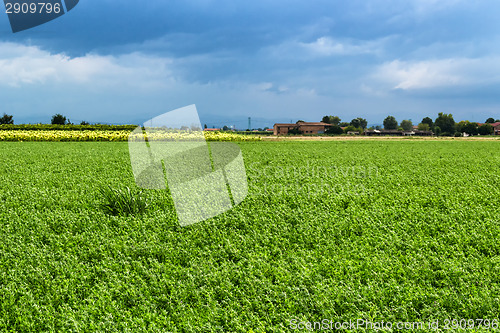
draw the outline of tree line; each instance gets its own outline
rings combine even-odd
[[[421,131],[432,131],[435,135],[448,136],[462,136],[464,132],[468,135],[489,135],[494,134],[494,129],[492,123],[500,122],[500,119],[488,118],[484,124],[480,124],[466,120],[456,123],[452,115],[453,114],[439,113],[437,118],[434,121],[431,117],[426,117],[418,124],[417,129]],[[327,134],[341,134],[351,132],[356,132],[363,133],[367,128],[368,123],[366,119],[360,117],[352,119],[350,122],[343,122],[339,116],[324,116],[321,121],[325,123],[331,124],[326,131]],[[383,129],[388,130],[413,131],[413,124],[411,120],[402,120],[399,124],[394,116],[387,116],[383,122]],[[73,125],[70,120],[60,114],[54,114],[51,119],[51,125]],[[14,125],[13,116],[4,113],[0,120],[0,125]],[[368,129],[381,130],[382,126],[373,126]],[[87,121],[82,121],[79,125],[89,125]],[[225,125],[223,130],[230,130]]]
[[[488,118],[483,125],[475,122],[465,121],[455,122],[452,114],[440,113],[434,121],[431,117],[426,117],[418,124],[417,129],[421,131],[432,131],[435,135],[448,136],[462,136],[464,132],[468,135],[490,135],[494,134],[494,129],[492,123],[500,122],[500,119]],[[324,116],[321,121],[332,125],[326,131],[327,134],[341,134],[351,132],[356,132],[363,133],[367,128],[368,123],[366,119],[358,117],[353,119],[349,122],[344,122],[337,116]],[[412,131],[414,126],[411,120],[403,120],[399,123],[394,116],[387,116],[383,122],[383,129],[387,130]],[[377,130],[381,130],[382,126],[373,126],[368,129]]]
[[[54,125],[73,125],[70,120],[61,114],[56,114],[52,116],[51,120],[51,124]],[[2,117],[0,117],[0,125],[13,125],[14,123],[13,115],[9,115],[5,113],[4,113]],[[80,125],[89,125],[89,123],[85,121],[81,121]]]

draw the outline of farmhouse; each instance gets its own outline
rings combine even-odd
[[[494,130],[494,134],[496,135],[500,135],[500,122],[495,122],[497,123],[493,123],[489,125],[493,126]]]
[[[298,131],[304,134],[324,134],[328,126],[332,126],[330,124],[321,122],[298,122],[296,123],[278,123],[274,124],[274,135],[284,135],[288,134],[292,130]]]

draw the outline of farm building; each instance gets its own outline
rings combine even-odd
[[[494,130],[494,134],[496,135],[500,135],[500,122],[495,122],[497,123],[493,123],[489,125],[493,126]]]
[[[383,129],[381,130],[366,130],[364,134],[368,136],[383,136],[387,135],[398,136],[430,136],[434,135],[432,131],[428,131],[414,130],[409,132],[397,130],[387,130]]]
[[[299,122],[297,123],[278,123],[274,124],[274,135],[284,135],[288,134],[292,130],[297,130],[304,134],[320,134],[325,133],[328,126],[332,126],[330,124],[321,122]]]

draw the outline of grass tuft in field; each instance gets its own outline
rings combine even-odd
[[[137,191],[135,194],[128,186],[124,189],[115,189],[110,186],[99,189],[101,190],[99,191],[103,198],[103,202],[101,204],[101,208],[105,214],[116,216],[136,216],[145,213],[145,212],[149,205],[148,199],[142,191]]]

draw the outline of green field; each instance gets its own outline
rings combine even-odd
[[[40,331],[83,332],[95,331],[256,332],[291,331],[291,321],[347,321],[361,318],[376,321],[420,321],[454,319],[500,319],[500,141],[371,141],[357,140],[320,142],[240,142],[247,168],[249,195],[243,203],[223,215],[189,227],[180,227],[166,191],[145,191],[151,203],[146,213],[137,217],[110,217],[101,210],[99,189],[108,186],[115,188],[135,187],[126,143],[96,142],[1,142],[0,224],[0,331]]]

